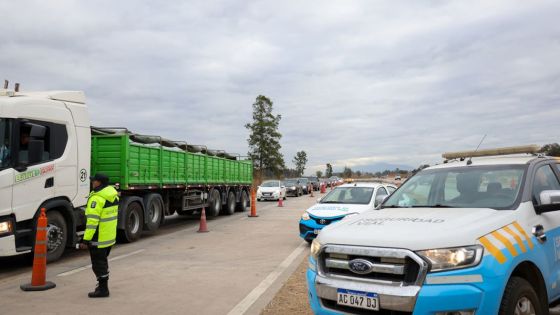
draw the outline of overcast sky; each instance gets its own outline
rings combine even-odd
[[[0,0],[0,78],[22,83],[22,90],[73,89],[86,91],[93,124],[99,126],[125,126],[138,133],[153,134],[236,153],[246,153],[248,132],[243,125],[251,120],[251,105],[259,93],[273,99],[275,111],[281,115],[282,151],[289,167],[296,150],[308,152],[310,173],[330,162],[337,168],[382,162],[412,165],[438,162],[442,152],[475,148],[484,134],[488,134],[483,147],[560,142],[560,1],[188,1],[16,1]]]

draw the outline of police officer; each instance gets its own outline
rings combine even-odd
[[[109,252],[116,241],[116,235],[118,212],[118,193],[114,187],[108,185],[109,178],[102,173],[98,173],[90,179],[92,182],[93,191],[90,193],[85,214],[87,218],[85,234],[79,247],[84,249],[89,248],[92,266],[93,271],[97,278],[98,284],[94,292],[88,293],[89,298],[109,297],[108,281],[109,279],[108,260]]]

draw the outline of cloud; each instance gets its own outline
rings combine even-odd
[[[0,3],[0,15],[4,28],[0,36],[0,68],[5,78],[22,83],[22,90],[79,89],[86,92],[94,126],[125,126],[140,133],[155,134],[243,154],[247,151],[247,130],[242,126],[251,119],[251,105],[258,94],[265,94],[274,101],[276,112],[281,114],[282,149],[289,166],[296,151],[306,150],[309,158],[309,172],[324,168],[325,163],[357,166],[379,161],[416,166],[440,161],[441,152],[474,148],[484,134],[488,134],[483,147],[558,142],[559,93],[560,65],[556,60],[560,52],[560,25],[556,22],[560,7],[556,1],[537,1],[512,5],[509,1],[480,1],[458,2],[436,1],[242,1],[165,1],[101,1],[21,1]]]

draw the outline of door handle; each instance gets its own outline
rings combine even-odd
[[[535,226],[532,229],[532,234],[537,238],[538,242],[542,244],[546,242],[547,238],[547,237],[544,231],[544,227],[540,224]]]
[[[49,178],[45,181],[45,185],[44,188],[50,188],[54,186],[54,179],[55,178],[51,177]]]

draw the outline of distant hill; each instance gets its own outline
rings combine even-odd
[[[405,170],[409,171],[414,169],[415,168],[408,165],[398,164],[394,164],[382,162],[377,162],[379,163],[375,163],[367,165],[358,165],[350,167],[354,173],[355,172],[357,171],[374,173],[377,172],[382,172],[386,170],[396,170],[394,169],[398,168],[401,170]],[[338,170],[335,171],[339,172],[343,170],[342,169]]]

